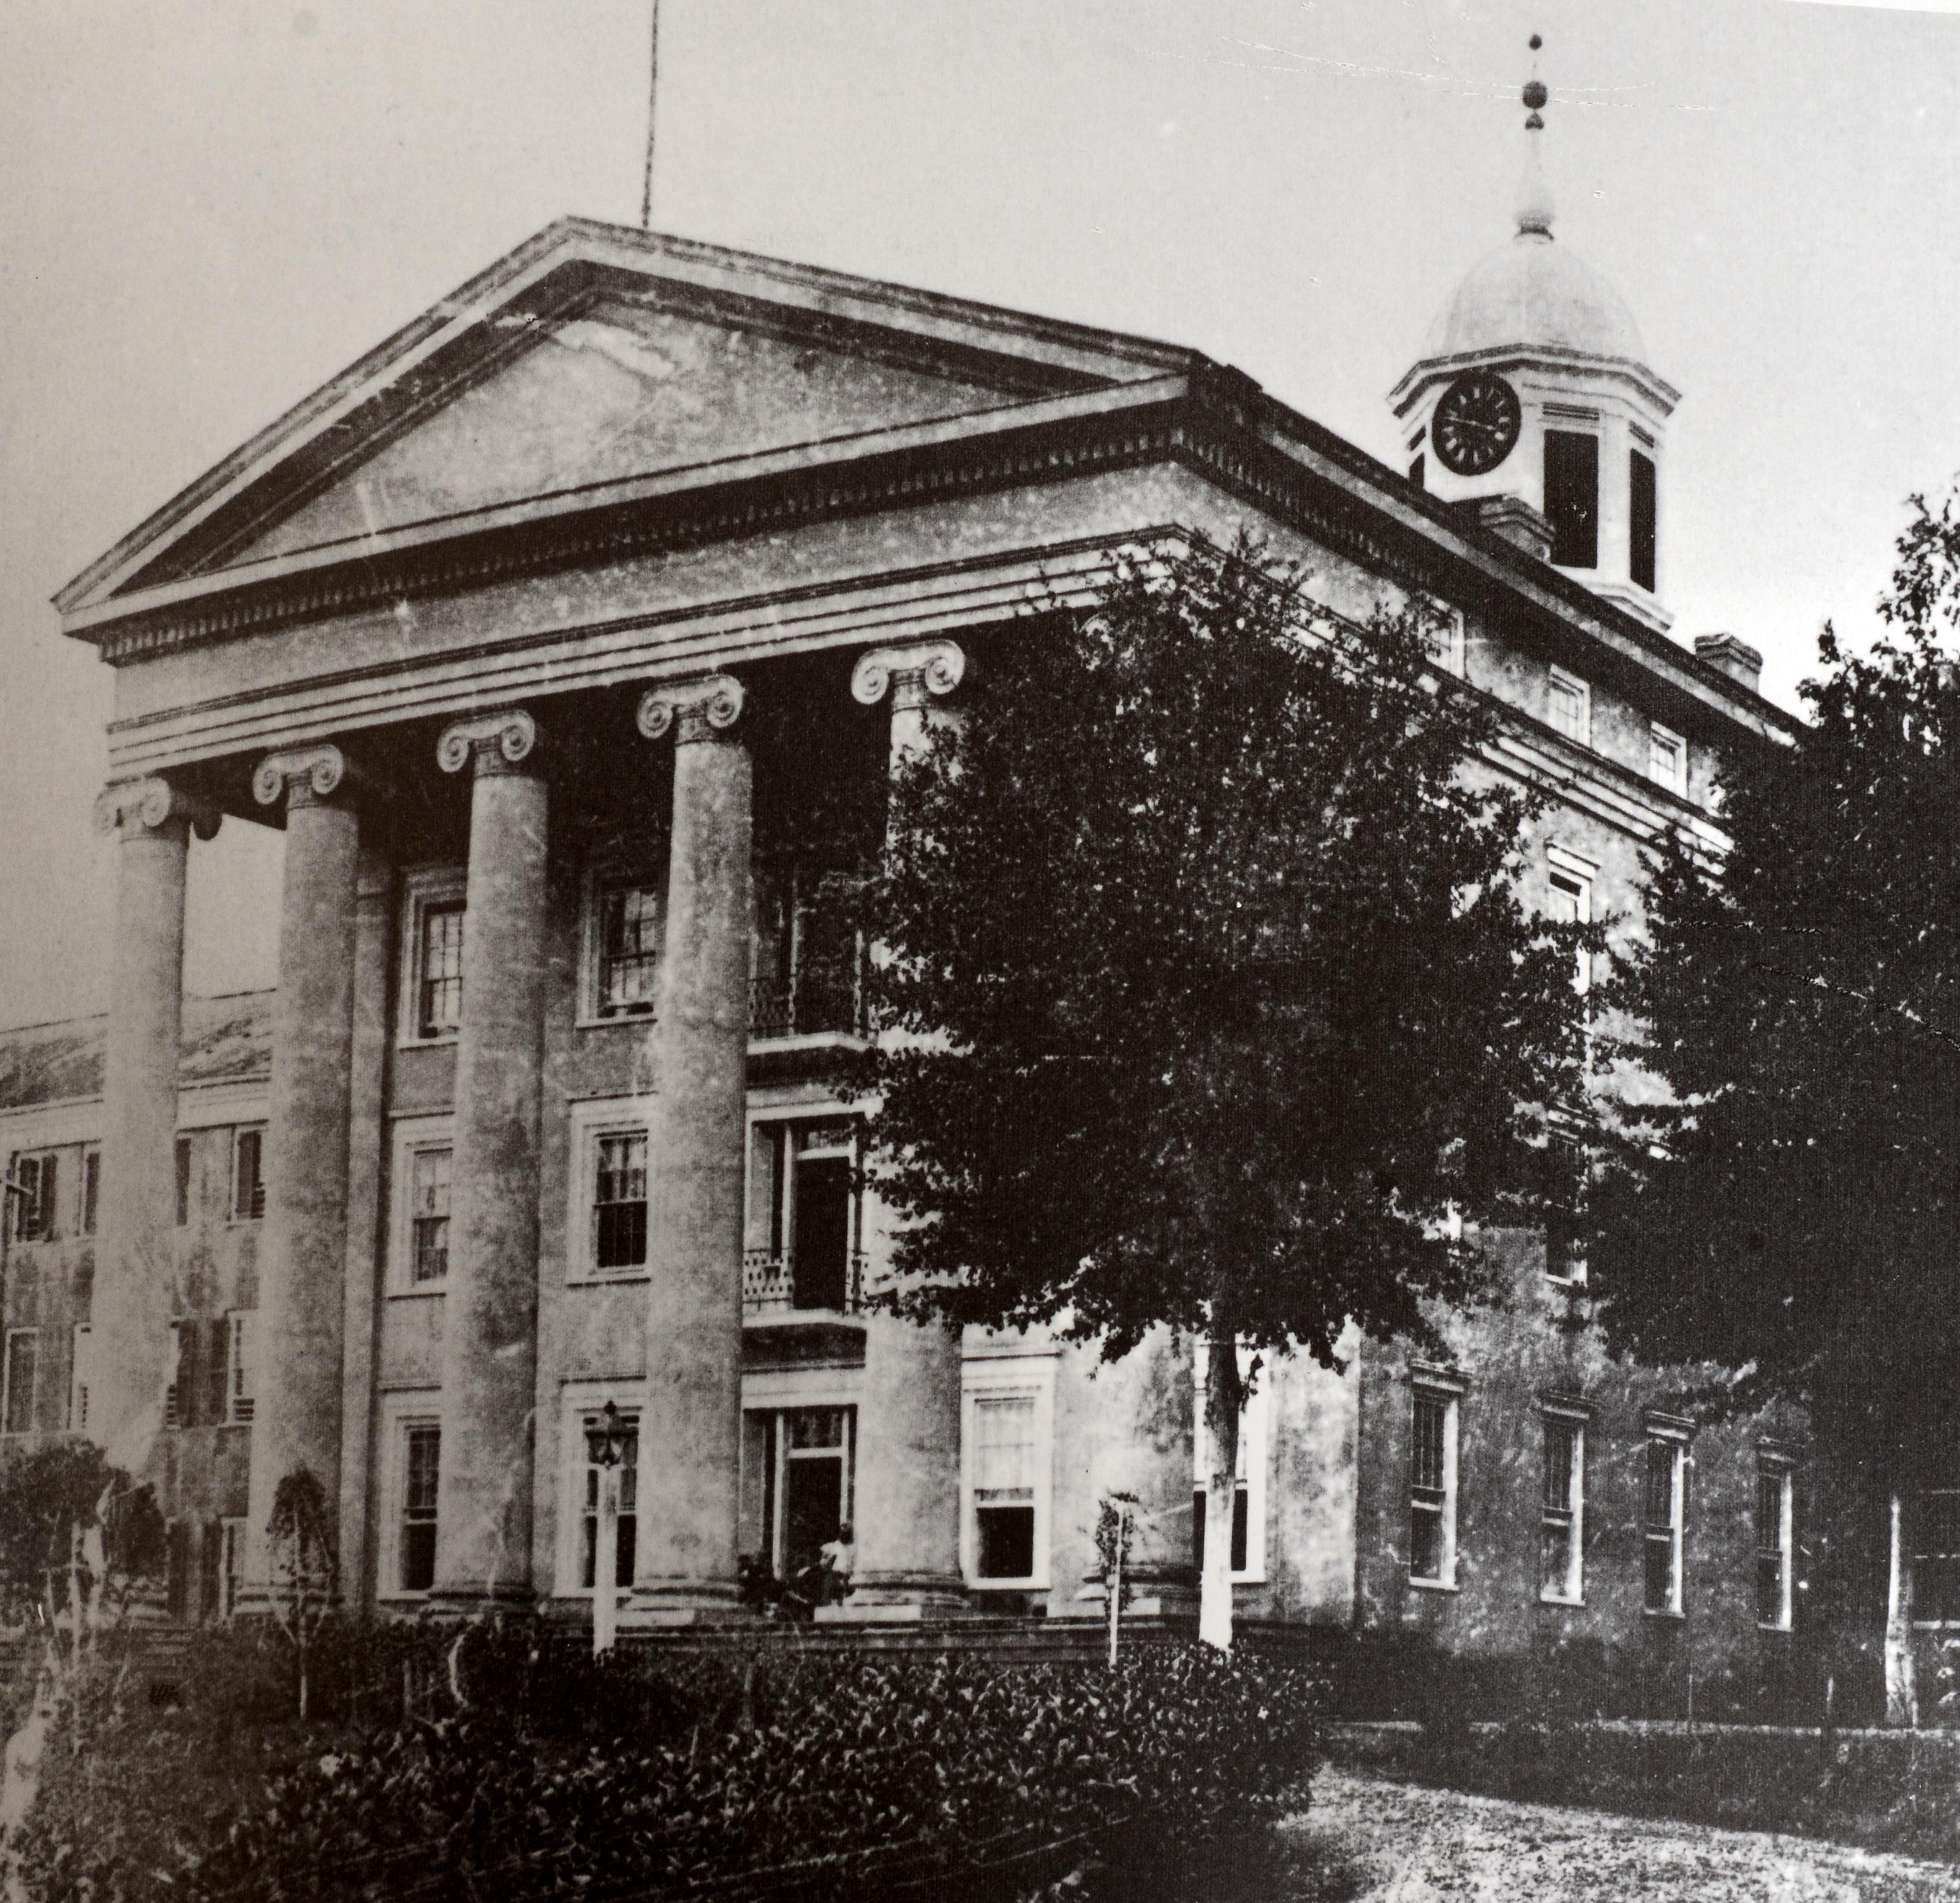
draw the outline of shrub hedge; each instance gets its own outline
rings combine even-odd
[[[105,1838],[90,1809],[139,1797],[127,1784],[177,1759],[124,1737],[126,1774],[84,1806],[46,1797],[27,1847],[30,1894],[55,1903],[86,1897],[164,1895],[207,1903],[242,1899],[476,1900],[765,1896],[821,1899],[932,1889],[1009,1895],[1092,1860],[1138,1876],[1200,1841],[1269,1822],[1284,1801],[1300,1805],[1316,1757],[1320,1688],[1306,1672],[1195,1648],[1136,1652],[1113,1672],[1099,1665],[1011,1665],[979,1658],[795,1654],[778,1647],[687,1657],[628,1652],[598,1666],[519,1628],[384,1640],[384,1669],[340,1675],[351,1710],[399,1685],[410,1714],[326,1741],[316,1729],[296,1762],[249,1778],[228,1806],[145,1845],[108,1830],[121,1848],[108,1865],[88,1846]],[[231,1659],[233,1711],[251,1708],[250,1671]],[[182,1696],[194,1710],[203,1675],[187,1668]]]

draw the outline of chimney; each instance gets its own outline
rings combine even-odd
[[[1763,658],[1760,652],[1730,633],[1713,633],[1696,637],[1694,645],[1698,657],[1742,684],[1752,692],[1760,692],[1759,683]]]
[[[1520,498],[1510,494],[1465,499],[1455,504],[1482,526],[1541,560],[1548,560],[1554,545],[1554,530],[1548,518]]]

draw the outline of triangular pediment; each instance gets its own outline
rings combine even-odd
[[[528,510],[604,506],[653,479],[685,472],[732,471],[773,453],[875,444],[881,435],[1144,380],[1184,368],[1191,353],[1167,346],[671,239],[572,221],[550,228],[293,411],[126,539],[57,597],[74,630],[145,600],[216,586],[504,523]]]

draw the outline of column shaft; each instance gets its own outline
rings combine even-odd
[[[676,756],[665,953],[654,1039],[656,1093],[650,1135],[648,1383],[643,1427],[637,1580],[654,1618],[699,1616],[736,1599],[741,1415],[742,1268],[751,909],[751,765],[746,747],[684,706]]]
[[[176,1216],[175,1138],[181,1045],[183,912],[189,830],[186,818],[173,813],[151,825],[129,810],[121,817],[112,985],[105,1049],[98,1258],[91,1312],[95,1378],[91,1392],[91,1431],[113,1463],[142,1478],[151,1465],[162,1427],[168,1323],[174,1311]]]
[[[956,1615],[966,1599],[959,1557],[963,1354],[961,1330],[940,1324],[917,1325],[875,1310],[867,1316],[856,1486],[857,1567],[842,1616],[880,1621]],[[861,701],[876,702],[889,687],[892,706],[889,762],[893,773],[924,750],[934,727],[956,718],[933,704],[959,684],[965,659],[954,643],[940,641],[907,648],[872,651],[854,670],[853,692]],[[890,1229],[888,1214],[876,1197],[867,1192],[863,1224],[873,1278],[889,1271]]]
[[[545,781],[480,743],[475,749],[463,961],[463,994],[456,1074],[450,1260],[443,1318],[443,1375],[435,1590],[438,1598],[472,1601],[530,1596],[542,1029],[548,950],[546,941],[548,794]]]
[[[390,969],[394,924],[393,869],[378,853],[364,847],[357,877],[352,1090],[348,1118],[348,1166],[339,1518],[342,1594],[350,1605],[365,1609],[372,1605],[372,1487],[377,1349],[382,1295],[381,1198],[385,1125],[383,1097],[390,1014]]]
[[[356,886],[358,823],[352,808],[294,789],[288,816],[267,1136],[267,1204],[261,1245],[258,1334],[262,1375],[252,1434],[249,1507],[251,1536],[262,1555],[278,1486],[289,1477],[308,1473],[321,1488],[329,1520],[338,1520]]]

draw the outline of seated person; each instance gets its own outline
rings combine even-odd
[[[855,1563],[854,1532],[851,1523],[841,1523],[836,1539],[823,1543],[819,1550],[819,1561],[822,1569],[823,1603],[840,1603],[848,1593]]]

